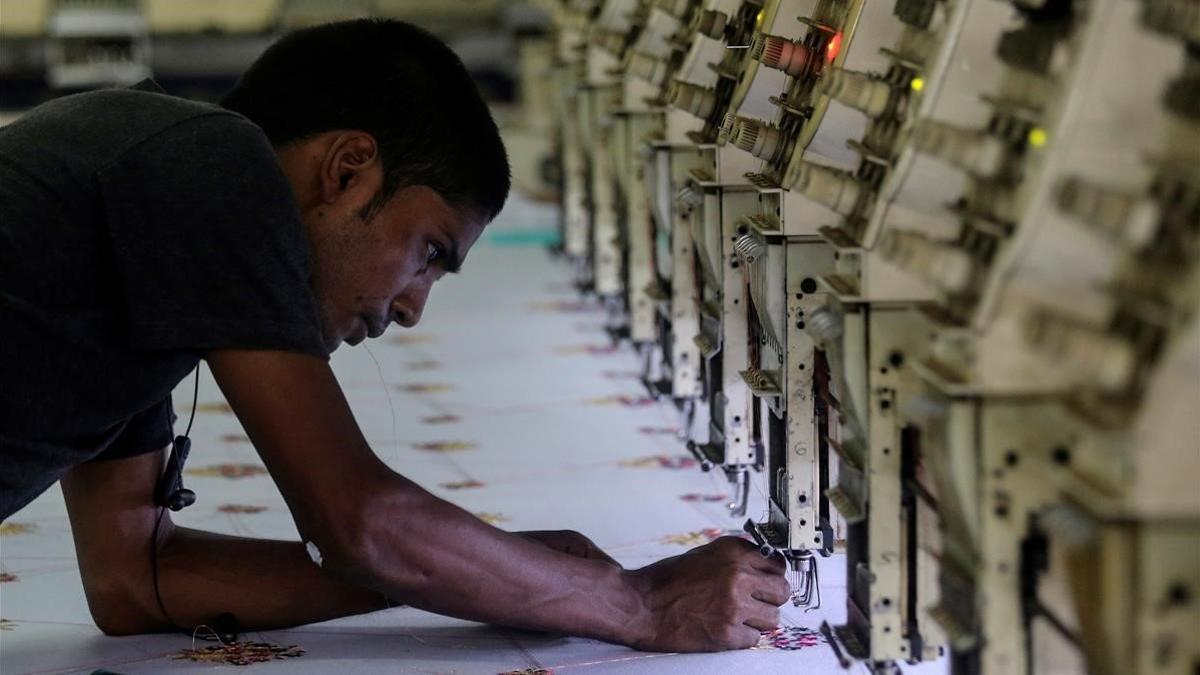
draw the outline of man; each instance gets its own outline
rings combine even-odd
[[[326,361],[337,345],[379,336],[388,324],[415,325],[434,281],[459,269],[468,251],[503,204],[509,188],[507,159],[495,124],[460,61],[437,38],[401,22],[363,20],[293,32],[268,49],[218,107],[172,98],[152,85],[87,93],[46,103],[0,131],[0,518],[4,519],[61,479],[89,605],[99,628],[112,635],[194,627],[230,612],[246,630],[288,626],[383,608],[388,600],[478,621],[592,637],[650,650],[701,651],[748,647],[775,625],[788,593],[780,561],[764,559],[742,540],[727,538],[638,570],[624,570],[577,532],[506,534],[431,494],[389,469],[369,450]],[[204,358],[285,498],[304,542],[251,540],[174,527],[153,497],[173,433],[170,391]]]

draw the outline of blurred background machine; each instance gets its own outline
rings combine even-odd
[[[404,19],[427,28],[450,42],[479,78],[487,93],[501,100],[512,98],[519,78],[519,42],[548,30],[547,12],[529,3],[506,0],[445,0],[434,3],[415,0],[167,0],[4,0],[0,5],[0,101],[6,109],[23,109],[61,93],[134,82],[151,74],[170,91],[210,99],[225,91],[252,60],[283,31],[335,20],[372,16]],[[59,77],[64,63],[96,71],[85,77]]]
[[[557,157],[551,148],[551,89],[545,79],[551,56],[550,11],[537,3],[505,0],[202,0],[0,0],[0,124],[51,98],[95,88],[130,85],[151,76],[169,93],[198,100],[216,101],[267,46],[285,31],[332,21],[365,17],[398,18],[422,26],[449,43],[466,65],[490,102],[494,103],[498,122],[505,128],[517,188],[546,200],[557,182]]]
[[[704,469],[723,471],[734,485],[731,507],[763,552],[789,561],[797,604],[820,603],[815,558],[844,548],[847,568],[846,624],[822,627],[845,667],[861,662],[877,673],[948,654],[953,674],[1194,674],[1200,665],[1200,290],[1200,2],[1184,0],[567,0],[541,3],[553,12],[553,116],[561,187],[563,252],[573,263],[579,289],[606,303],[611,336],[641,354],[647,390],[678,407],[689,446]],[[766,482],[761,495],[749,489],[752,477]]]

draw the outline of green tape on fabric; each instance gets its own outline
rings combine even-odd
[[[534,230],[498,231],[487,234],[487,242],[491,245],[501,247],[546,246],[553,246],[561,243],[561,236],[557,230],[547,229]]]

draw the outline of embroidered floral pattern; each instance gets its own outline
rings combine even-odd
[[[584,402],[586,405],[605,406],[642,407],[652,406],[656,403],[655,399],[647,397],[634,397],[622,395],[615,395],[586,399]]]
[[[35,524],[12,522],[0,523],[0,536],[8,536],[32,533],[37,529]]]
[[[388,338],[389,342],[393,344],[403,346],[421,344],[427,343],[432,339],[430,335],[418,334],[399,333],[393,335]]]
[[[600,309],[596,306],[582,301],[553,301],[537,302],[526,305],[529,310],[534,312],[568,314],[591,312]]]
[[[463,480],[465,481],[449,482],[440,484],[441,487],[445,489],[454,490],[477,489],[485,486],[485,483],[477,480]]]
[[[769,650],[797,650],[817,646],[826,643],[826,639],[818,631],[805,627],[781,627],[771,631],[764,632],[758,644],[752,649]]]
[[[273,643],[242,641],[235,641],[230,643],[195,649],[184,649],[171,658],[175,660],[187,660],[196,662],[221,663],[240,666],[303,656],[306,651],[294,645],[282,646]]]
[[[593,345],[579,345],[559,347],[555,350],[558,355],[581,355],[600,356],[617,354],[619,350],[618,346],[610,344]]]
[[[268,509],[264,506],[237,504],[223,504],[218,507],[219,512],[231,514],[253,514],[262,512]]]
[[[227,402],[220,401],[218,402],[211,402],[201,403],[196,406],[196,412],[201,413],[233,414],[233,410]]]
[[[509,518],[503,514],[498,513],[478,512],[473,514],[482,521],[491,525],[497,525],[504,522],[508,522]]]
[[[410,393],[421,394],[443,393],[454,390],[454,386],[449,384],[441,383],[413,383],[415,384],[398,385],[397,389]]]
[[[418,450],[443,453],[464,451],[476,449],[478,447],[475,443],[460,441],[436,441],[413,444],[413,448]]]
[[[602,375],[605,379],[614,380],[639,380],[642,374],[636,371],[606,370],[602,371]]]
[[[626,468],[661,468],[675,470],[693,468],[697,466],[697,462],[694,458],[687,456],[677,456],[656,455],[646,457],[624,460],[619,465]]]
[[[679,434],[679,430],[674,427],[641,426],[637,429],[640,434],[647,435],[664,435],[675,436]]]
[[[718,528],[705,528],[705,529],[697,531],[674,535],[670,535],[660,540],[660,543],[667,544],[672,544],[691,547],[701,545],[712,541],[728,533],[728,531]]]
[[[263,475],[267,473],[266,469],[258,465],[234,463],[223,463],[201,467],[197,467],[185,470],[186,475],[202,477],[216,477],[228,479],[238,479]]]
[[[725,495],[717,494],[688,493],[680,496],[680,500],[687,502],[721,502],[725,501],[729,498]]]
[[[572,327],[575,332],[586,333],[592,335],[603,332],[606,326],[605,322],[601,321],[578,321],[573,324]]]

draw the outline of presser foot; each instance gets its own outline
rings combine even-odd
[[[686,446],[688,450],[698,462],[702,471],[708,472],[718,463],[721,461],[723,450],[719,445],[713,444],[698,443],[694,441],[688,441]]]
[[[750,488],[750,475],[749,470],[746,466],[740,465],[733,467],[726,467],[726,476],[734,486],[735,492],[734,496],[728,507],[732,515],[740,517],[747,513]]]

